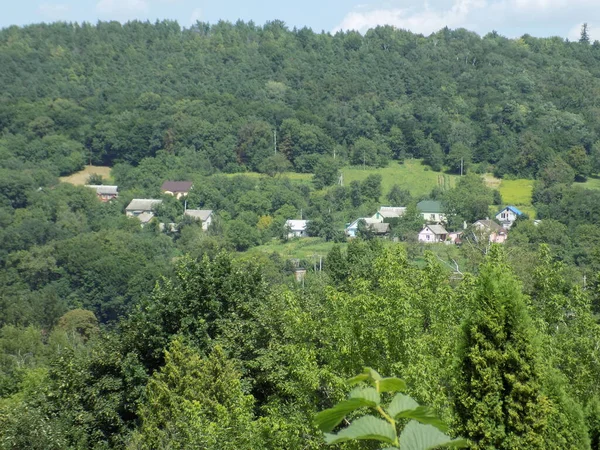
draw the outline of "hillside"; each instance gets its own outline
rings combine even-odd
[[[250,22],[203,24],[186,29],[171,21],[154,23],[42,24],[0,30],[0,131],[0,167],[30,166],[42,163],[57,174],[67,175],[77,170],[91,157],[93,164],[137,163],[162,151],[178,156],[176,170],[211,172],[268,171],[275,163],[300,172],[312,172],[323,156],[336,154],[339,159],[355,165],[384,166],[390,158],[423,157],[435,170],[445,165],[457,173],[462,159],[466,167],[483,164],[482,171],[533,178],[558,155],[583,177],[599,171],[600,46],[549,38],[537,39],[526,35],[514,41],[492,32],[482,37],[468,31],[444,29],[427,37],[388,27],[378,27],[363,35],[353,32],[317,34],[306,28],[290,30],[277,20],[260,27]],[[273,160],[274,144],[284,159]]]

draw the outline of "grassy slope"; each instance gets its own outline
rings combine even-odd
[[[84,169],[71,175],[64,177],[60,177],[60,182],[70,183],[76,185],[82,185],[86,184],[88,177],[92,174],[96,174],[100,175],[109,182],[111,182],[110,172],[112,167],[102,166],[94,166],[86,165]]]
[[[286,258],[293,258],[304,259],[312,262],[314,257],[318,263],[319,255],[325,257],[334,244],[333,242],[326,242],[320,238],[304,238],[302,239],[293,239],[284,243],[278,240],[274,240],[269,243],[250,249],[249,252],[259,251],[269,253],[277,253]],[[338,244],[344,246],[347,244]]]
[[[502,180],[499,189],[504,205],[511,205],[515,206],[525,213],[531,218],[535,218],[535,211],[532,205],[532,200],[533,180],[523,179],[518,179],[514,180]]]
[[[361,181],[371,174],[380,174],[382,177],[382,189],[383,195],[386,195],[394,184],[398,184],[403,188],[407,189],[416,197],[429,194],[433,188],[441,184],[446,183],[453,188],[457,176],[453,175],[447,175],[432,171],[419,160],[411,159],[407,159],[403,165],[393,160],[387,167],[376,169],[372,168],[364,170],[360,167],[346,167],[341,170],[343,177],[344,185],[348,185],[352,181],[356,180]]]

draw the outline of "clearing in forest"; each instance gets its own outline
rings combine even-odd
[[[286,242],[282,242],[278,240],[273,240],[270,242],[250,249],[249,252],[259,251],[269,253],[277,253],[285,259],[289,259],[294,258],[308,261],[319,264],[319,257],[324,258],[335,244],[332,242],[327,242],[320,238],[313,237],[311,238],[300,238],[292,239]],[[343,248],[347,244],[338,244]]]
[[[346,186],[352,181],[356,180],[361,181],[371,174],[378,174],[382,176],[382,189],[383,197],[388,193],[394,184],[398,184],[401,188],[409,190],[414,197],[418,197],[429,194],[435,187],[439,186],[445,188],[449,188],[454,187],[457,176],[433,171],[420,160],[414,159],[407,159],[403,164],[393,161],[383,168],[368,168],[363,170],[363,168],[354,166],[341,169],[343,176],[343,181]]]
[[[70,183],[76,185],[83,185],[87,184],[88,177],[92,174],[97,174],[102,176],[106,180],[110,180],[110,175],[111,167],[105,166],[96,166],[86,165],[84,169],[71,175],[63,177],[59,177],[61,182]]]
[[[535,217],[535,211],[532,205],[533,180],[523,179],[517,179],[515,180],[502,180],[499,189],[504,205],[511,205],[515,206],[524,212],[529,215],[530,219]]]

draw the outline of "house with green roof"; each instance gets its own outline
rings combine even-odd
[[[434,200],[423,200],[417,204],[417,208],[420,212],[424,220],[429,223],[441,223],[446,221],[446,216],[443,211],[441,202]]]

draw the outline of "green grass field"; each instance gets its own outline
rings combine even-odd
[[[434,187],[445,184],[448,187],[453,187],[457,176],[432,171],[419,160],[413,159],[407,159],[403,165],[393,160],[386,168],[369,168],[364,170],[360,167],[346,167],[341,169],[343,176],[344,185],[348,185],[352,181],[361,181],[371,174],[380,174],[382,177],[382,191],[384,195],[387,194],[393,185],[397,184],[403,188],[409,190],[413,196],[419,197],[430,193]]]
[[[287,259],[295,258],[308,260],[311,261],[313,257],[318,261],[319,255],[325,257],[335,243],[331,242],[326,242],[320,238],[303,238],[301,239],[293,239],[287,242],[282,242],[278,240],[273,240],[272,242],[250,249],[249,252],[254,252],[277,253]],[[347,244],[338,244],[344,247]]]
[[[596,189],[600,190],[600,177],[594,177],[588,177],[587,181],[583,183],[575,183],[575,185],[580,186],[587,189]]]
[[[532,205],[532,200],[533,180],[523,179],[518,179],[514,180],[502,180],[499,189],[504,205],[511,205],[515,206],[525,213],[528,214],[530,218],[534,218],[535,214],[535,211]]]

